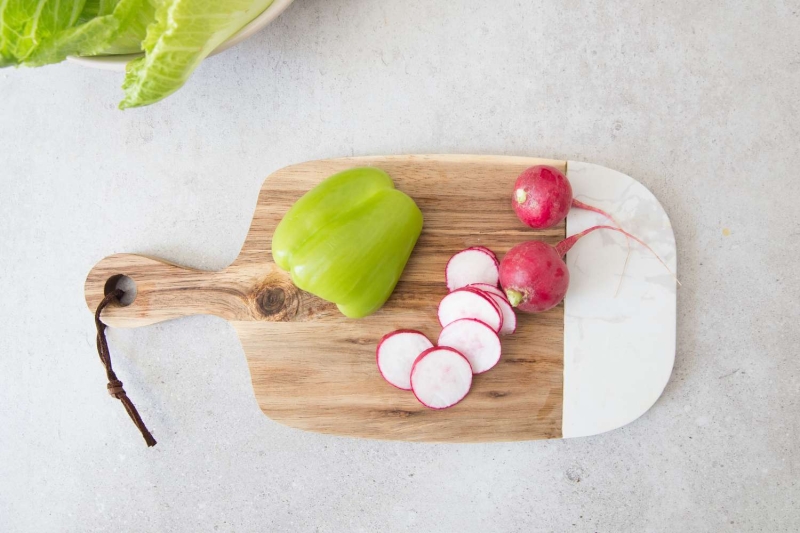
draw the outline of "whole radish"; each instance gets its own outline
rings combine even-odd
[[[555,226],[565,218],[572,204],[572,188],[565,175],[557,169],[550,166],[539,165],[528,168],[520,174],[515,183],[512,199],[512,205],[519,219],[531,228],[544,229]]]
[[[503,258],[500,264],[499,274],[500,282],[511,305],[524,312],[535,313],[546,311],[554,307],[563,300],[569,286],[569,273],[563,257],[579,239],[598,229],[606,229],[619,232],[639,243],[646,248],[669,270],[667,266],[650,247],[636,237],[619,228],[605,225],[597,225],[565,239],[554,246],[540,241],[527,241],[512,248]]]
[[[503,258],[500,265],[500,282],[511,305],[524,312],[537,313],[553,308],[565,297],[569,282],[569,272],[564,262],[554,246],[541,241],[526,241],[512,248]]]
[[[574,199],[570,182],[564,174],[554,166],[538,165],[527,169],[520,174],[515,183],[512,198],[512,205],[519,219],[528,226],[537,229],[545,229],[553,227],[565,219],[571,207],[588,210],[600,214],[618,225],[611,215],[599,209]]]

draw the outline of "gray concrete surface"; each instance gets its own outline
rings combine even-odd
[[[800,191],[800,5],[797,1],[755,2],[547,2],[298,0],[274,25],[244,44],[204,63],[184,89],[160,105],[118,112],[120,75],[65,65],[0,73],[0,532],[180,531],[459,532],[668,532],[792,532],[800,530],[799,406],[800,226],[796,212]],[[89,267],[105,255],[120,251],[148,253],[197,268],[219,269],[238,255],[263,177],[288,163],[346,154],[443,152],[537,155],[590,161],[624,171],[653,189],[673,219],[680,252],[679,340],[675,373],[661,400],[641,420],[612,433],[580,440],[477,445],[429,445],[362,441],[306,433],[280,426],[262,415],[255,404],[241,347],[231,327],[218,318],[196,317],[137,330],[113,330],[110,339],[120,375],[160,443],[147,450],[118,402],[109,399],[93,343],[93,322],[83,303],[82,284]]]

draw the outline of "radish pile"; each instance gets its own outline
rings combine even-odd
[[[555,226],[564,220],[571,208],[587,210],[601,215],[609,220],[616,226],[621,227],[610,214],[598,208],[574,199],[572,188],[568,179],[561,171],[554,167],[543,165],[538,165],[529,168],[522,172],[515,182],[512,198],[512,207],[520,221],[533,229],[547,229]],[[630,256],[630,242],[626,239],[627,253],[615,294],[619,291]]]
[[[515,308],[525,312],[536,313],[551,309],[563,300],[569,286],[569,273],[563,257],[578,240],[592,232],[601,229],[619,232],[649,250],[669,272],[668,267],[646,243],[620,228],[611,215],[599,209],[574,200],[568,179],[556,168],[537,165],[526,170],[517,179],[512,197],[512,206],[522,222],[533,228],[545,229],[562,222],[571,207],[593,211],[612,221],[616,226],[598,225],[565,239],[554,246],[540,241],[528,241],[513,247],[500,262],[492,251],[484,247],[472,247],[455,254],[446,265],[445,278],[449,293],[439,302],[438,317],[442,329],[435,347],[421,332],[410,330],[398,330],[383,337],[377,347],[377,363],[382,376],[391,384],[403,390],[411,390],[422,404],[433,409],[447,408],[461,401],[469,392],[473,375],[488,371],[499,362],[502,350],[499,335],[515,333],[517,322]]]
[[[513,308],[498,285],[500,263],[492,251],[484,247],[472,247],[455,254],[446,265],[446,281],[449,292],[441,301],[438,308],[438,318],[442,328],[436,347],[420,332],[412,330],[399,330],[385,335],[378,344],[376,358],[379,371],[386,381],[400,389],[411,390],[422,404],[433,409],[442,409],[453,406],[466,396],[471,386],[473,375],[488,371],[499,362],[502,350],[499,334],[512,334],[516,328],[516,317]]]

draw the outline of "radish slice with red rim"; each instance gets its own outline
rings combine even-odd
[[[490,293],[486,294],[498,305],[502,312],[503,320],[501,328],[499,332],[500,334],[505,335],[513,334],[515,332],[517,325],[517,317],[514,309],[505,297]]]
[[[440,347],[449,347],[456,350],[467,358],[475,374],[479,374],[487,371],[495,366],[501,357],[501,343],[495,331],[481,321],[473,319],[460,319],[451,323],[442,330],[437,343]]]
[[[433,409],[443,409],[454,405],[463,399],[469,391],[472,383],[472,369],[467,359],[458,351],[448,347],[434,347],[425,351],[417,358],[412,367],[410,379],[412,390],[416,398],[424,405]]]
[[[439,304],[438,315],[441,326],[445,327],[456,320],[464,318],[472,318],[482,321],[497,332],[501,330],[503,323],[503,316],[502,311],[496,302],[488,295],[476,289],[470,288],[461,288],[446,295]]]
[[[486,284],[474,284],[467,287],[481,291],[488,297],[494,301],[498,306],[502,312],[503,320],[502,326],[499,333],[505,335],[514,333],[516,329],[517,321],[516,313],[503,292],[499,289]]]
[[[376,351],[376,359],[379,371],[384,379],[393,386],[403,390],[411,390],[410,376],[413,363],[421,353],[434,346],[432,342],[421,332],[414,330],[398,330],[385,335],[379,342]]]
[[[504,314],[503,310],[497,301],[492,298],[492,294],[484,290],[481,290],[471,286],[463,287],[463,290],[471,291],[476,292],[481,295],[487,298],[500,314],[500,329],[496,330],[498,333],[503,330],[504,320]],[[464,317],[467,318],[476,318],[480,321],[480,317]],[[488,322],[483,321],[489,325],[494,326]]]
[[[475,246],[473,247],[467,248],[473,250],[478,250],[483,251],[491,256],[495,262],[499,265],[499,261],[496,255],[493,251],[486,247],[482,246]]]
[[[484,283],[497,286],[499,281],[499,264],[495,256],[484,249],[471,248],[459,252],[450,258],[446,266],[445,277],[448,290],[453,291],[471,284]]]
[[[498,296],[503,299],[507,300],[505,293],[498,287],[483,283],[476,283],[468,286],[465,288],[472,288],[477,289],[485,293],[492,294]]]

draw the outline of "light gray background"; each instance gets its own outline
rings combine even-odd
[[[0,70],[0,530],[4,532],[176,531],[393,531],[436,532],[795,531],[800,530],[800,407],[799,308],[800,17],[799,2],[587,2],[298,0],[278,21],[246,43],[205,62],[183,89],[162,103],[141,110],[117,111],[121,75],[66,64],[35,70]],[[249,224],[258,189],[268,173],[292,163],[338,155],[439,153],[532,155],[583,160],[615,168],[643,182],[660,198],[676,227],[680,278],[677,364],[663,397],[644,417],[627,427],[592,439],[477,445],[434,445],[374,442],[309,434],[281,426],[262,415],[254,400],[242,350],[232,328],[218,318],[199,317],[109,334],[116,368],[160,444],[148,450],[119,403],[108,398],[81,287],[92,264],[115,251],[147,253],[204,270],[221,268],[235,258]]]

